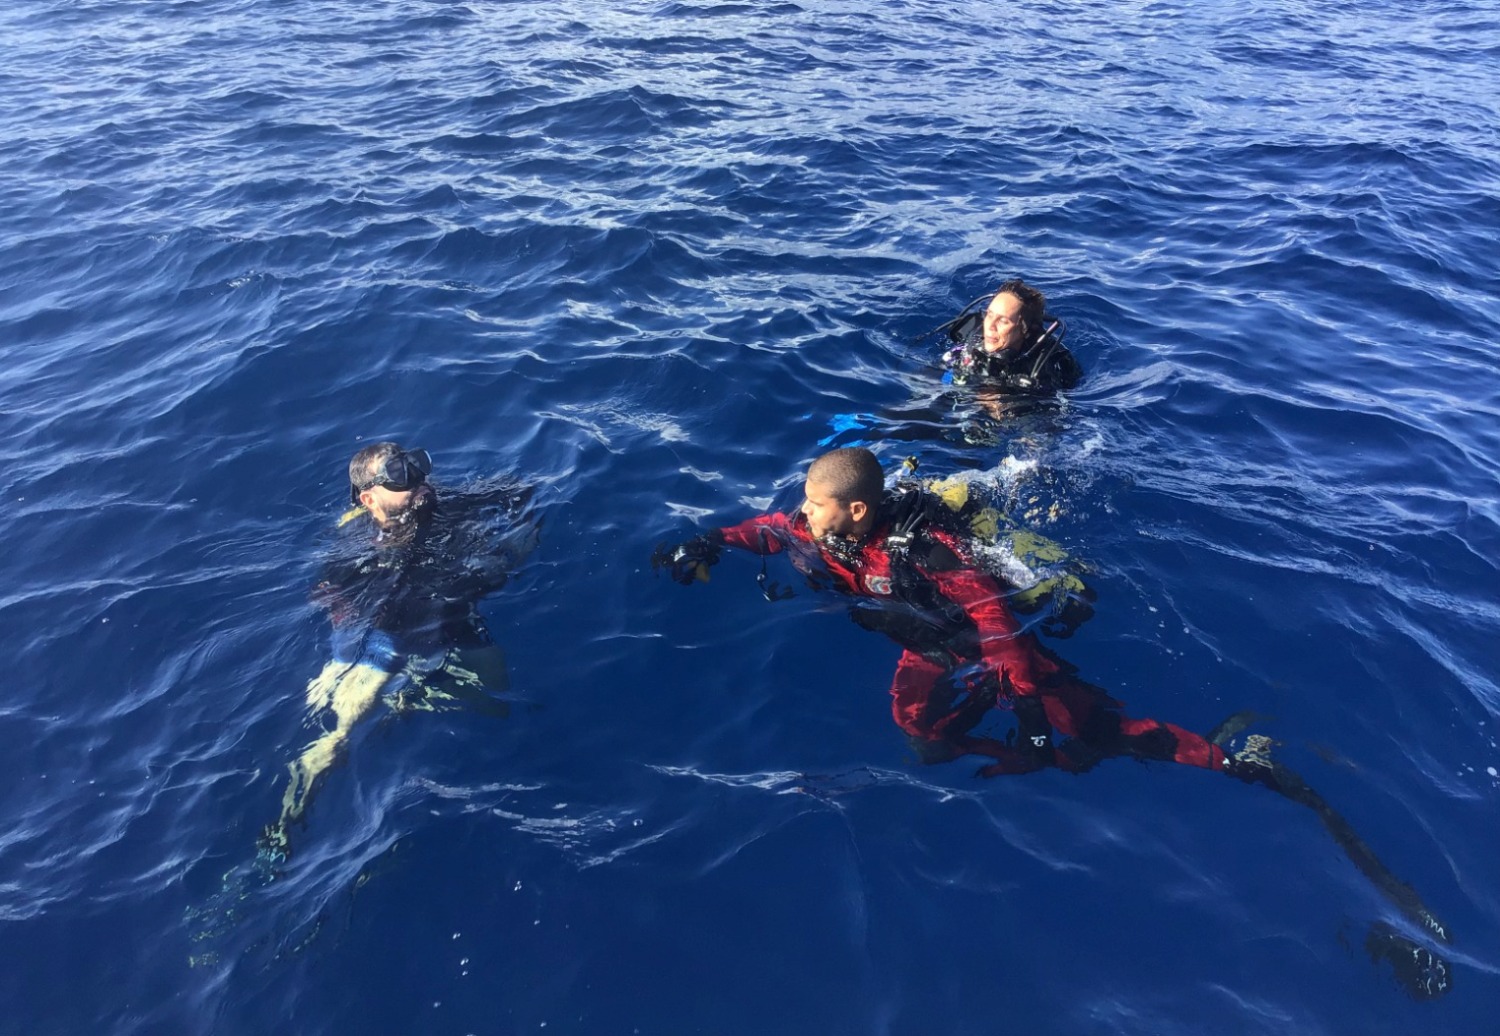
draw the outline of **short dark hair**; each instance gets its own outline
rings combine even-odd
[[[402,447],[397,443],[389,441],[381,441],[362,448],[350,460],[348,470],[351,487],[351,495],[357,496],[357,492],[370,488],[377,479],[377,473],[388,459],[402,452]]]
[[[1039,290],[1027,284],[1019,278],[1012,278],[1001,283],[995,292],[995,296],[1008,293],[1016,297],[1021,303],[1020,319],[1027,344],[1032,342],[1042,334],[1045,323],[1046,301],[1044,294]]]
[[[818,457],[809,468],[807,480],[821,483],[834,498],[846,505],[856,501],[864,502],[873,512],[878,508],[884,489],[884,476],[878,460],[872,452],[862,447],[847,447],[833,450]]]

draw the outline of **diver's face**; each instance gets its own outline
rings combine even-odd
[[[828,536],[849,537],[856,534],[866,511],[866,505],[858,501],[845,503],[834,497],[827,486],[823,482],[809,480],[804,487],[804,501],[800,511],[808,519],[809,530],[816,539]]]
[[[1024,343],[1024,327],[1021,321],[1022,301],[1016,295],[1007,292],[996,295],[986,310],[983,324],[984,348],[986,352],[992,353],[1021,347]]]
[[[404,521],[431,503],[433,496],[430,485],[424,481],[413,488],[404,490],[392,489],[382,485],[377,485],[363,491],[360,497],[361,501],[376,521],[382,524]]]

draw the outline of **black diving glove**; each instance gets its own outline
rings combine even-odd
[[[659,543],[651,558],[652,570],[659,573],[665,568],[673,580],[684,586],[690,585],[695,581],[708,581],[708,569],[719,561],[722,534],[711,532],[672,547]]]

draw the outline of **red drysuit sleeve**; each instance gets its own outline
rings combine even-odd
[[[728,545],[762,555],[778,553],[784,549],[784,536],[798,537],[799,533],[792,519],[782,513],[772,513],[757,516],[736,525],[719,529],[720,533]]]

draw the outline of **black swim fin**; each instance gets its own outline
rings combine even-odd
[[[1383,960],[1391,964],[1395,979],[1415,1000],[1428,1000],[1437,998],[1451,991],[1452,971],[1450,963],[1444,958],[1411,940],[1385,922],[1375,922],[1366,937],[1365,949],[1376,963]]]

